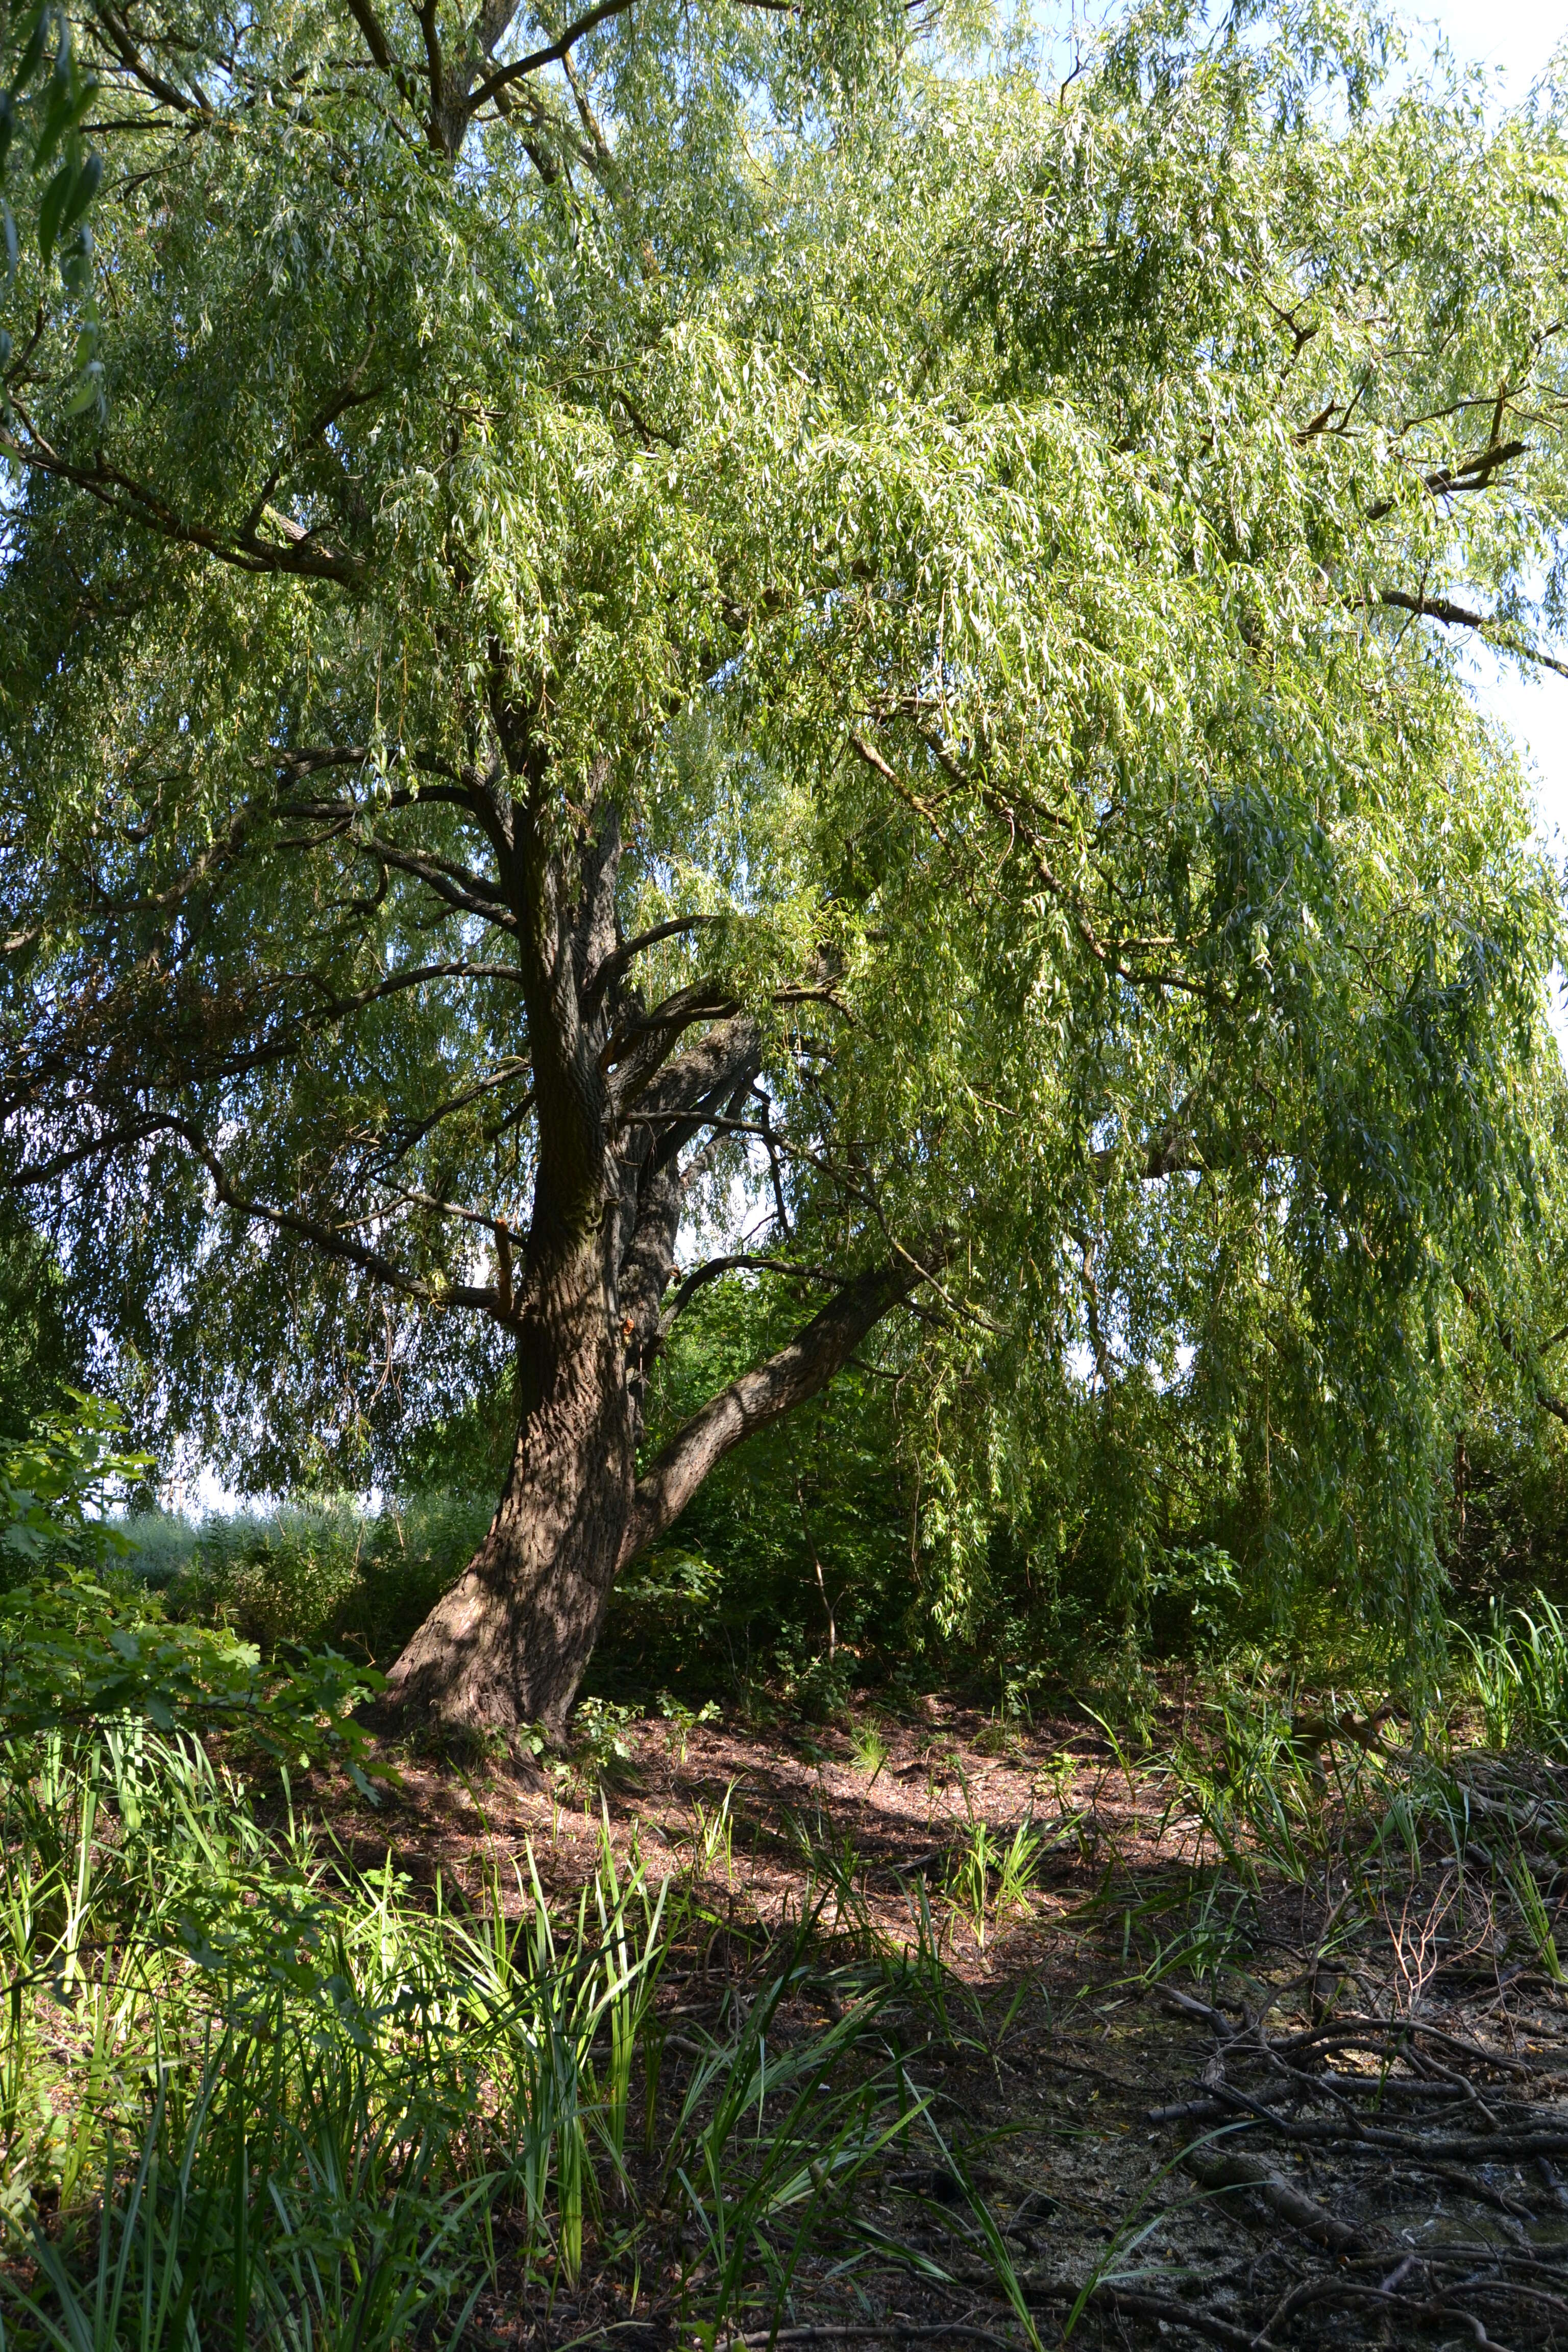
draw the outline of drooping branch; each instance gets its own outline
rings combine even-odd
[[[672,1301],[660,1317],[660,1337],[666,1337],[694,1296],[707,1285],[731,1272],[742,1270],[766,1274],[781,1278],[837,1286],[839,1278],[823,1266],[801,1265],[781,1257],[742,1252],[722,1255],[707,1261],[691,1270],[682,1280]]]
[[[530,1067],[526,1057],[512,1059],[478,1079],[416,1120],[401,1125],[395,1132],[388,1164],[395,1165],[405,1159],[438,1125],[495,1091],[515,1082]],[[519,1117],[524,1115],[531,1098],[531,1088],[513,1109]]]
[[[1443,597],[1430,597],[1396,589],[1384,589],[1378,598],[1383,607],[1436,621],[1447,627],[1468,627],[1481,633],[1505,631],[1504,650],[1568,677],[1568,664],[1519,635],[1510,624]]]
[[[220,528],[184,515],[165,497],[99,458],[90,467],[69,460],[39,433],[21,404],[13,397],[12,415],[24,428],[18,434],[14,422],[0,425],[0,451],[17,465],[73,484],[126,521],[137,522],[172,541],[198,550],[227,566],[252,573],[283,575],[349,585],[359,577],[359,566],[352,557],[320,541],[313,533],[270,509],[265,517],[282,535],[280,541],[262,540],[254,530]]]
[[[25,1040],[26,1052],[0,1062],[0,1122],[35,1107],[51,1081],[78,1068],[95,1047],[118,1059],[112,1095],[97,1080],[88,1079],[75,1100],[78,1109],[96,1108],[113,1118],[129,1096],[157,1086],[174,1088],[236,1079],[286,1061],[331,1027],[369,1007],[440,980],[500,980],[515,986],[519,979],[514,966],[456,960],[401,970],[362,990],[347,994],[334,993],[323,977],[308,972],[294,976],[298,985],[319,991],[319,1002],[279,1021],[273,1032],[252,1045],[215,1049],[204,1034],[199,1046],[183,1039],[176,1025],[161,1034],[143,1029],[138,1041],[134,989],[123,1012],[119,991],[100,1000],[72,1030],[40,1038],[36,1028]],[[100,1155],[106,1145],[100,1135],[50,1159],[47,1178]],[[139,1042],[142,1057],[134,1068],[127,1068],[127,1046]],[[210,1008],[205,1000],[189,1009],[196,1024]],[[142,1112],[134,1111],[128,1132],[142,1133]]]
[[[1455,1276],[1456,1286],[1467,1307],[1482,1322],[1489,1325],[1506,1356],[1530,1382],[1539,1408],[1568,1428],[1568,1402],[1546,1386],[1536,1360],[1542,1350],[1532,1351],[1521,1343],[1510,1324],[1479,1297],[1472,1286]],[[1553,1348],[1564,1335],[1559,1333],[1545,1345]]]
[[[877,1266],[853,1280],[773,1358],[739,1377],[706,1404],[674,1438],[637,1486],[620,1561],[623,1567],[671,1526],[717,1464],[738,1444],[818,1393],[847,1362],[868,1332],[926,1278],[925,1270],[912,1261]]]
[[[239,1191],[219,1154],[191,1122],[171,1116],[157,1123],[166,1131],[178,1135],[207,1171],[219,1202],[242,1216],[300,1236],[331,1257],[356,1267],[387,1288],[426,1304],[473,1307],[499,1318],[501,1304],[494,1288],[421,1281],[381,1253],[355,1240],[346,1232],[303,1214],[254,1200]]]
[[[1158,1181],[1173,1173],[1205,1173],[1210,1163],[1198,1150],[1184,1124],[1173,1120],[1149,1136],[1131,1156],[1134,1173],[1143,1181]],[[1090,1164],[1098,1183],[1109,1183],[1122,1156],[1122,1148],[1113,1144],[1098,1149],[1090,1154]]]
[[[291,453],[279,453],[252,502],[241,526],[241,538],[253,537],[262,520],[273,511],[273,501],[292,460],[297,463],[301,452],[321,438],[339,419],[351,409],[370,404],[381,395],[382,385],[363,386],[363,374],[374,347],[375,336],[373,329],[361,359],[355,363],[345,382],[335,388],[307,422]]]
[[[778,1143],[772,1126],[773,1098],[762,1086],[754,1086],[752,1091],[761,1105],[761,1124],[779,1229],[785,1237],[791,1236],[792,1228],[784,1192]]]
[[[1172,947],[1172,940],[1113,936],[1102,938],[1081,891],[1057,874],[1035,814],[1011,803],[979,773],[968,774],[928,728],[916,727],[919,740],[953,783],[971,793],[1029,856],[1042,887],[1066,911],[1085,950],[1102,970],[1135,986],[1170,989],[1202,999],[1215,992],[1204,983],[1165,964],[1144,967],[1127,959]],[[865,763],[885,781],[948,848],[952,845],[930,799],[915,790],[859,731],[850,730],[847,742]]]

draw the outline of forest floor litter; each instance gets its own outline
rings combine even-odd
[[[829,1727],[625,1721],[607,1769],[553,1779],[527,1761],[464,1769],[415,1754],[374,1813],[342,1787],[326,1795],[332,1832],[355,1864],[475,1894],[493,1872],[526,1904],[525,1849],[552,1901],[587,1886],[604,1846],[695,1896],[679,1960],[659,1982],[664,2057],[657,2100],[677,2100],[710,2024],[744,2011],[792,1934],[810,1954],[770,2020],[781,2046],[857,1999],[874,1957],[903,1956],[909,1996],[885,1997],[879,2029],[923,2127],[894,2136],[841,2208],[822,2204],[770,2325],[719,2332],[730,2344],[941,2343],[1277,2346],[1568,2344],[1568,1985],[1553,1932],[1568,1877],[1568,1770],[1530,1755],[1456,1748],[1440,1763],[1399,1745],[1402,1726],[1343,1713],[1315,1724],[1172,1706],[1167,1744],[1140,1757],[1082,1718],[1003,1727],[976,1709],[930,1698],[899,1717],[865,1703]],[[588,2258],[573,2291],[500,2281],[473,2314],[480,2352],[586,2342],[653,2347],[692,2339],[666,2285],[694,2281],[689,2250],[674,2242],[632,2288]]]

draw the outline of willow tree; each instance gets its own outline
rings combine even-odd
[[[1004,43],[971,70],[900,10],[603,4],[570,23],[533,5],[99,5],[78,24],[100,80],[103,411],[70,416],[66,329],[46,331],[12,381],[3,428],[19,542],[3,580],[6,1175],[53,1217],[79,1297],[162,1407],[260,1477],[346,1420],[374,1430],[513,1364],[511,1464],[487,1540],[393,1671],[394,1696],[451,1721],[563,1724],[620,1567],[662,1536],[721,1455],[920,1318],[1018,1394],[1065,1361],[1111,1392],[1131,1364],[1244,1374],[1260,1316],[1293,1320],[1299,1429],[1357,1433],[1344,1511],[1394,1576],[1421,1547],[1443,1318],[1502,1282],[1534,1181],[1520,1103],[1536,1060],[1555,919],[1510,760],[1472,716],[1455,658],[1477,633],[1521,660],[1547,659],[1563,472],[1561,125],[1546,106],[1492,128],[1463,90],[1377,91],[1378,30],[1298,13],[1211,33],[1179,6],[1132,18],[1058,89]],[[639,1461],[645,1383],[687,1301],[735,1268],[799,1301],[796,1330]]]

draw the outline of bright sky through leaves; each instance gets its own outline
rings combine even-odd
[[[1553,51],[1568,36],[1568,10],[1557,0],[1442,0],[1440,5],[1421,9],[1420,17],[1446,37],[1459,59],[1479,61],[1502,78],[1501,97],[1511,101],[1521,98],[1543,70]],[[1482,701],[1500,717],[1527,750],[1536,773],[1538,803],[1543,831],[1561,856],[1568,851],[1568,681],[1546,675],[1530,682],[1483,653],[1476,665]]]

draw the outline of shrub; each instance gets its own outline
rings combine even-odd
[[[166,1588],[172,1611],[180,1617],[223,1623],[269,1656],[289,1644],[330,1644],[381,1666],[390,1663],[440,1595],[457,1580],[488,1526],[491,1507],[488,1499],[466,1495],[420,1495],[369,1511],[342,1497],[305,1498],[271,1509],[211,1515],[196,1527],[161,1514],[124,1520],[123,1532],[137,1549],[133,1564],[150,1586]]]

